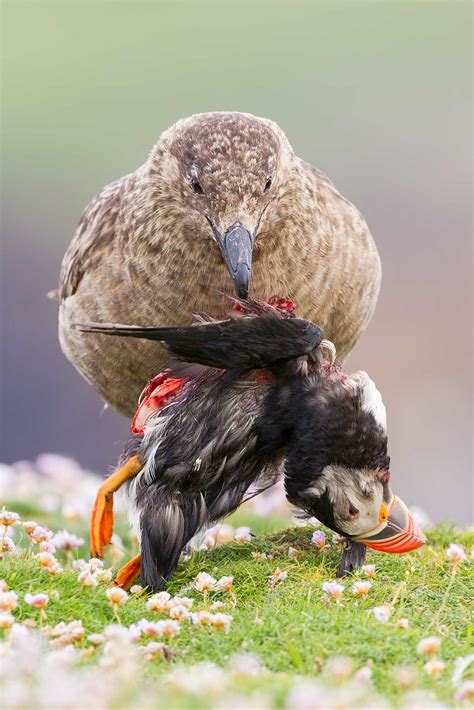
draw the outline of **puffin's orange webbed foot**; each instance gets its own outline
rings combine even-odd
[[[119,571],[114,581],[110,586],[120,587],[128,591],[134,582],[141,573],[141,554],[138,554],[122,567]]]
[[[103,558],[104,548],[110,543],[113,531],[114,514],[113,511],[113,495],[121,486],[125,481],[139,473],[142,467],[139,455],[137,455],[132,457],[126,462],[124,466],[112,474],[100,487],[95,502],[91,518],[90,528],[91,548],[91,553],[93,557]]]

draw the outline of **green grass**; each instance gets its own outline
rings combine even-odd
[[[192,581],[198,572],[205,571],[216,577],[234,575],[234,595],[210,594],[208,602],[220,599],[225,602],[225,611],[234,617],[229,635],[183,622],[181,632],[171,643],[180,661],[188,664],[209,660],[224,666],[233,654],[243,651],[255,652],[269,671],[280,676],[265,676],[257,682],[279,688],[293,674],[315,676],[328,658],[337,655],[349,656],[360,666],[372,664],[374,684],[381,694],[395,702],[398,696],[392,673],[395,666],[414,666],[420,670],[420,687],[432,689],[438,698],[450,702],[454,693],[450,678],[454,659],[472,652],[472,628],[468,606],[472,593],[469,562],[461,564],[439,615],[451,573],[451,566],[445,560],[443,551],[449,543],[456,542],[468,548],[474,541],[473,534],[460,532],[449,526],[441,526],[430,532],[428,545],[412,554],[400,556],[369,553],[367,561],[376,565],[376,574],[367,599],[359,602],[349,591],[358,574],[343,579],[345,590],[341,604],[326,604],[322,597],[321,582],[334,579],[340,551],[332,548],[319,553],[311,544],[311,528],[296,528],[274,531],[283,521],[260,521],[247,514],[245,520],[258,534],[251,543],[243,545],[233,543],[208,551],[194,553],[188,562],[183,562],[168,587],[169,593],[193,596],[195,609],[206,607],[202,594],[193,591]],[[0,575],[21,597],[28,592],[46,591],[51,595],[47,619],[49,624],[81,618],[87,633],[100,632],[107,624],[114,623],[114,615],[106,600],[103,587],[79,589],[76,572],[69,569],[54,579],[39,571],[37,560],[28,555],[0,563]],[[425,660],[416,653],[416,645],[420,639],[435,634],[442,638],[442,658],[448,667],[437,681],[421,671]],[[158,619],[158,615],[147,612],[145,606],[147,594],[128,599],[120,609],[121,622],[128,625],[143,617]],[[398,599],[389,624],[381,624],[370,612],[371,608],[392,600],[396,595]],[[267,580],[277,567],[289,573],[287,579],[270,588]],[[21,602],[15,614],[18,619],[37,618],[37,612]],[[170,666],[157,660],[147,666],[146,675],[159,675]],[[410,628],[404,631],[391,623],[402,617],[409,618]],[[273,554],[273,559],[253,560],[252,550]],[[10,509],[19,510],[25,518],[38,513],[12,505]],[[58,520],[42,519],[54,529],[65,526]],[[68,530],[85,533],[82,524],[67,524]],[[290,545],[298,550],[297,558],[291,560],[286,553]],[[122,519],[116,526],[126,536],[126,527]]]

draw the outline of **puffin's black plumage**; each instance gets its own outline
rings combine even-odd
[[[150,337],[163,343],[175,357],[207,366],[200,375],[186,383],[175,399],[147,422],[144,435],[132,438],[123,451],[122,462],[137,454],[143,466],[138,476],[126,482],[131,518],[140,530],[143,583],[158,590],[175,570],[182,549],[200,529],[237,509],[251,489],[265,489],[283,472],[289,501],[344,535],[344,520],[351,521],[351,502],[344,490],[353,490],[370,501],[384,485],[379,472],[388,472],[387,439],[383,426],[364,405],[364,389],[336,367],[323,360],[321,350],[322,332],[317,326],[266,307],[260,314],[254,303],[254,314],[236,317],[229,320],[175,328],[141,328],[93,324],[80,326],[84,330],[122,336]],[[364,547],[354,542],[339,566],[342,572],[362,562]],[[263,376],[254,371],[264,367]]]

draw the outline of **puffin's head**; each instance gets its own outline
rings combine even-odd
[[[403,501],[392,493],[390,485],[390,459],[387,452],[386,411],[380,394],[372,381],[363,370],[348,376],[333,366],[325,372],[325,383],[315,396],[320,400],[311,407],[316,416],[308,421],[306,439],[301,450],[289,461],[286,485],[290,501],[331,529],[348,538],[380,551],[398,553],[407,552],[420,546],[427,541]]]
[[[200,240],[209,242],[209,248],[219,250],[232,279],[238,296],[245,299],[249,293],[253,249],[258,236],[268,231],[268,216],[266,212],[271,202],[285,191],[285,177],[291,163],[293,152],[284,134],[276,124],[269,120],[235,112],[217,112],[191,116],[178,122],[164,133],[153,150],[148,163],[150,182],[153,187],[155,201],[167,206],[161,217],[178,224],[186,240]]]

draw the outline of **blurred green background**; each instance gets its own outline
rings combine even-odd
[[[460,523],[472,519],[472,429],[471,118],[471,4],[462,2],[126,2],[2,2],[2,149],[3,153],[2,340],[2,461],[32,458],[42,451],[63,452],[99,472],[115,462],[129,423],[108,410],[61,354],[56,335],[56,304],[46,299],[46,291],[56,287],[61,259],[87,201],[106,183],[138,167],[162,131],[180,117],[208,110],[239,110],[273,118],[283,127],[297,153],[326,172],[364,214],[378,243],[385,272],[376,316],[346,365],[367,370],[382,391],[388,410],[394,488],[410,503],[421,505],[435,521],[448,517]]]

